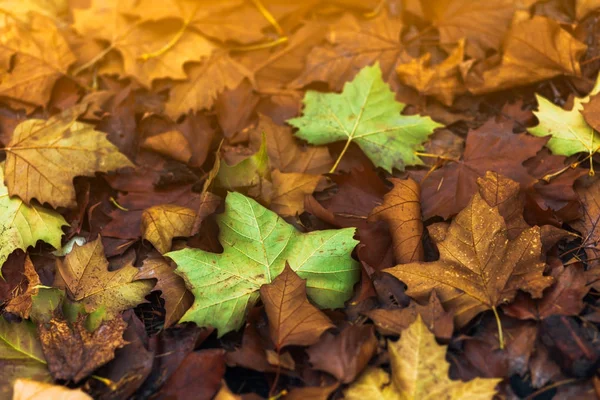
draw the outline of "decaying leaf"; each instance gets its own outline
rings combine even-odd
[[[145,301],[144,297],[151,291],[154,284],[149,280],[136,280],[138,269],[128,264],[115,271],[109,271],[101,239],[97,239],[82,246],[74,246],[72,252],[67,255],[63,261],[57,260],[57,271],[54,284],[55,287],[66,289],[69,298],[83,305],[89,314],[102,306],[108,319],[122,311],[131,308]]]
[[[318,231],[305,234],[297,231],[274,213],[241,194],[232,192],[228,194],[225,203],[225,213],[220,215],[218,221],[220,229],[219,239],[225,251],[219,255],[196,249],[187,249],[166,253],[177,265],[176,273],[183,277],[189,290],[195,295],[195,302],[180,321],[192,321],[201,326],[211,326],[218,329],[220,336],[241,326],[248,308],[258,300],[258,292],[261,286],[270,282],[284,270],[286,260],[299,277],[306,280],[308,296],[319,306],[331,308],[340,307],[351,294],[359,273],[359,266],[349,255],[357,242],[353,239],[354,229]]]
[[[192,228],[197,214],[192,210],[188,208],[169,204],[164,205],[154,206],[143,211],[141,219],[142,231],[142,237],[152,243],[157,250],[162,254],[168,252],[171,248],[172,239],[175,237],[186,237],[192,235]]]
[[[93,400],[91,397],[80,389],[70,389],[64,386],[52,384],[26,379],[16,379],[13,389],[13,400],[44,400],[48,399],[59,400]]]
[[[300,345],[307,346],[316,343],[323,332],[334,326],[329,319],[306,299],[306,282],[300,278],[287,264],[284,271],[274,279],[271,283],[263,285],[260,290],[261,299],[265,307],[269,322],[271,337],[278,350],[288,345]]]
[[[68,110],[47,120],[33,119],[26,120],[17,126],[6,149],[7,155],[5,166],[5,180],[10,196],[18,195],[28,205],[34,197],[41,203],[48,203],[54,207],[72,207],[76,205],[75,192],[72,181],[75,176],[92,176],[97,172],[106,172],[116,169],[133,165],[114,145],[107,140],[105,134],[94,130],[93,125],[75,121],[85,109],[83,106]]]
[[[13,384],[16,379],[23,378],[32,379],[38,381],[49,381],[50,377],[45,357],[43,352],[35,330],[35,325],[28,321],[24,321],[20,323],[10,323],[0,316],[0,367],[3,372],[0,376],[0,394],[2,398],[10,398]]]
[[[35,204],[27,205],[20,198],[10,196],[7,188],[4,184],[4,165],[0,163],[0,208],[2,212],[0,216],[0,266],[4,264],[10,254],[17,249],[25,250],[30,246],[35,246],[38,240],[48,243],[57,249],[61,247],[62,227],[68,224],[61,215],[54,211]]]
[[[423,261],[424,257],[422,240],[423,230],[423,224],[421,219],[420,200],[420,188],[417,182],[411,179],[401,180],[392,178],[390,180],[394,185],[393,189],[385,195],[383,204],[373,209],[369,216],[369,220],[384,220],[388,222],[394,242],[394,255],[397,263],[407,263],[417,261]]]
[[[394,94],[382,79],[379,63],[371,67],[365,67],[358,73],[353,81],[346,83],[341,94],[307,91],[304,100],[305,109],[302,116],[287,122],[298,129],[296,135],[312,144],[320,145],[340,141],[346,141],[345,148],[332,170],[336,167],[348,146],[353,142],[359,145],[372,162],[390,172],[395,168],[403,170],[405,166],[423,164],[414,151],[422,149],[422,144],[433,130],[441,126],[428,117],[400,115],[405,105],[394,100]]]
[[[194,300],[193,295],[186,289],[184,280],[180,276],[175,273],[175,268],[172,267],[167,260],[158,255],[146,258],[135,279],[156,279],[157,281],[153,290],[159,290],[163,293],[161,295],[165,301],[165,308],[166,312],[165,319],[165,327],[169,327],[178,321],[190,307]]]
[[[476,378],[468,382],[452,380],[448,377],[449,365],[445,358],[446,348],[437,344],[434,336],[423,323],[419,316],[417,320],[406,329],[398,342],[388,342],[391,361],[391,376],[381,369],[371,367],[357,379],[345,392],[345,399],[352,400],[356,399],[375,398],[390,399],[394,398],[407,399],[425,399],[430,400],[442,398],[451,400],[466,399],[491,400],[496,394],[496,386],[502,379],[492,379]]]
[[[89,332],[86,326],[86,316],[81,314],[73,324],[61,317],[55,317],[48,322],[39,324],[38,328],[41,345],[50,371],[55,379],[71,380],[77,383],[99,367],[114,358],[114,351],[127,344],[123,339],[123,334],[127,325],[120,316],[102,323],[94,332]]]
[[[529,292],[533,297],[540,298],[542,291],[552,283],[553,279],[543,275],[544,264],[541,260],[541,243],[539,227],[533,227],[526,230],[513,240],[509,240],[506,224],[496,208],[489,206],[477,192],[467,207],[457,215],[451,224],[444,239],[437,243],[440,254],[439,261],[424,263],[413,263],[398,265],[385,271],[405,282],[408,286],[407,295],[425,302],[434,288],[446,308],[455,312],[455,323],[462,327],[481,311],[495,308],[501,304],[512,300],[518,289]]]
[[[41,281],[29,256],[26,256],[24,266],[24,276],[27,280],[27,284],[24,291],[18,294],[9,300],[5,306],[5,310],[11,313],[15,314],[24,319],[28,320],[32,305],[32,297],[37,295],[39,291],[38,285],[41,285]]]

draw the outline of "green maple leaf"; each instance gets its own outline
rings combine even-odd
[[[0,166],[0,268],[12,252],[17,249],[25,250],[30,246],[34,246],[39,239],[57,248],[61,248],[62,226],[68,225],[64,218],[56,212],[34,204],[30,206],[26,204],[18,197],[10,197],[7,188],[4,184],[4,165],[3,162]]]
[[[391,173],[393,167],[402,170],[408,165],[419,165],[423,163],[415,152],[422,149],[422,144],[435,129],[442,126],[430,118],[417,115],[402,115],[405,104],[395,101],[394,94],[383,80],[379,64],[364,68],[357,74],[354,80],[345,84],[342,93],[322,93],[308,90],[304,98],[304,114],[300,117],[291,119],[287,122],[297,128],[296,135],[312,144],[319,145],[345,140],[347,144],[330,172],[334,172],[340,160],[351,142],[355,142],[377,167],[381,167]]]
[[[595,86],[589,94],[589,95],[583,98],[575,98],[572,110],[566,110],[552,103],[543,97],[536,94],[538,105],[538,111],[534,113],[539,121],[538,125],[527,130],[534,136],[542,137],[550,135],[551,137],[546,146],[555,154],[567,156],[582,152],[585,152],[591,155],[595,153],[600,146],[600,134],[587,124],[581,112],[583,105],[589,101],[591,96],[600,92],[600,75]]]
[[[175,272],[184,278],[187,287],[195,296],[195,302],[182,318],[180,322],[191,321],[200,326],[211,326],[217,329],[220,336],[242,326],[246,312],[258,300],[260,286],[269,283],[284,270],[286,262],[302,278],[307,280],[307,292],[310,299],[323,309],[341,307],[352,294],[353,286],[359,278],[359,265],[350,255],[357,242],[353,237],[354,228],[301,233],[278,216],[251,199],[239,193],[232,192],[227,195],[225,202],[225,212],[217,217],[220,230],[219,239],[224,249],[222,254],[211,253],[197,249],[185,249],[165,254],[178,264]]]

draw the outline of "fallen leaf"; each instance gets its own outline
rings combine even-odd
[[[357,243],[352,237],[354,229],[321,231],[304,234],[297,231],[272,212],[250,199],[238,193],[230,192],[225,199],[225,213],[219,216],[218,221],[220,230],[219,239],[224,248],[223,254],[215,254],[196,249],[187,249],[166,253],[177,265],[176,272],[184,278],[187,287],[195,296],[195,302],[180,321],[192,321],[201,326],[211,326],[219,330],[219,337],[242,326],[247,309],[258,300],[258,292],[262,284],[269,283],[284,270],[286,260],[302,279],[307,279],[308,297],[321,307],[335,308],[342,306],[351,294],[353,285],[358,277],[359,267],[349,254]],[[226,280],[229,284],[224,288],[220,283]],[[241,262],[245,267],[240,269]]]
[[[258,148],[262,142],[262,134],[265,133],[267,151],[269,162],[272,169],[277,169],[284,173],[303,173],[317,175],[323,174],[329,171],[333,163],[328,150],[326,146],[301,146],[292,134],[290,127],[276,124],[272,119],[263,114],[259,114],[259,120],[258,124],[250,134],[250,138],[256,138],[259,143]]]
[[[175,273],[175,269],[162,256],[156,255],[145,259],[142,266],[136,276],[136,279],[156,279],[157,281],[153,290],[159,290],[163,293],[161,295],[165,301],[165,308],[166,312],[165,319],[165,327],[169,327],[177,322],[191,306],[194,301],[193,295],[186,289],[184,280],[180,276]]]
[[[142,144],[142,148],[152,150],[181,162],[186,163],[191,160],[192,154],[189,143],[184,135],[180,132],[176,130],[172,130],[157,135],[146,138]]]
[[[215,182],[220,186],[228,190],[233,190],[243,188],[257,188],[260,194],[261,189],[270,178],[269,160],[267,150],[264,134],[262,143],[258,151],[254,154],[231,166],[225,162],[220,162],[218,172],[215,178]]]
[[[442,168],[433,172],[421,182],[421,204],[423,216],[425,220],[437,215],[441,216],[446,219],[463,209],[477,190],[477,178],[484,175],[488,171],[497,172],[519,183],[524,187],[530,186],[536,181],[522,164],[526,160],[534,156],[545,145],[545,140],[524,134],[512,134],[512,125],[504,121],[489,120],[478,129],[469,131],[466,141],[466,146],[461,160],[450,162]]]
[[[533,83],[560,75],[580,76],[579,60],[586,48],[584,44],[578,41],[557,22],[541,16],[528,17],[527,13],[516,12],[509,32],[504,40],[502,48],[502,59],[500,65],[494,68],[487,69],[480,78],[473,78],[473,73],[467,78],[466,83],[470,91],[475,94],[480,94]]]
[[[142,237],[152,243],[155,248],[162,254],[167,252],[171,249],[172,239],[175,237],[186,237],[191,236],[194,222],[196,218],[196,213],[192,210],[188,208],[170,204],[164,204],[162,205],[154,206],[143,211],[141,218],[142,232]]]
[[[303,116],[289,120],[288,123],[297,128],[296,135],[312,144],[321,145],[338,141],[346,141],[346,146],[332,169],[334,171],[350,143],[355,142],[376,166],[381,167],[390,172],[395,168],[403,170],[406,165],[419,165],[423,163],[414,152],[423,148],[422,144],[433,131],[441,125],[427,117],[400,115],[405,105],[396,101],[392,92],[382,79],[379,63],[374,66],[363,68],[356,76],[354,80],[346,84],[341,94],[307,91],[304,98],[305,107]]]
[[[359,70],[376,62],[381,64],[382,73],[385,80],[392,74],[400,53],[400,35],[402,28],[402,23],[400,19],[391,17],[385,8],[378,15],[371,19],[361,20],[350,14],[346,15],[334,25],[330,27],[326,37],[326,44],[314,47],[307,56],[305,69],[299,77],[289,84],[290,87],[299,88],[316,81],[320,81],[328,83],[331,89],[337,91],[341,90],[346,82],[351,81]]]
[[[576,97],[572,109],[568,111],[560,107],[555,105],[543,97],[538,95],[536,97],[538,104],[538,111],[534,113],[539,121],[539,125],[528,129],[529,133],[536,136],[551,136],[546,146],[555,154],[569,156],[580,152],[584,152],[591,155],[597,151],[600,146],[600,134],[593,129],[586,121],[581,112],[584,108],[584,104],[588,102],[590,98],[600,92],[600,78],[598,78],[595,86],[588,96],[582,98]]]
[[[150,293],[154,284],[148,280],[136,280],[138,269],[128,264],[115,271],[108,271],[108,262],[105,257],[101,238],[97,239],[82,246],[74,246],[72,252],[67,255],[63,261],[57,261],[57,271],[54,286],[66,290],[70,299],[84,305],[86,312],[91,313],[101,307],[105,310],[108,320],[122,311],[136,306],[145,301],[144,297]]]
[[[24,292],[18,294],[12,298],[6,303],[5,310],[8,312],[15,314],[24,319],[28,320],[32,305],[32,297],[37,295],[39,290],[37,285],[41,285],[41,281],[29,256],[26,255],[24,265],[24,275],[27,280],[27,285]]]
[[[20,102],[30,103],[44,107],[49,102],[53,87],[59,78],[66,75],[69,66],[75,62],[76,58],[55,22],[49,18],[35,13],[31,13],[29,25],[11,18],[7,18],[8,23],[1,28],[3,40],[0,44],[0,60],[13,60],[11,67],[5,66],[9,70],[1,73],[0,95],[12,98]]]
[[[77,176],[92,176],[97,172],[105,172],[134,165],[107,140],[105,134],[94,130],[92,125],[75,121],[85,108],[77,106],[47,120],[35,119],[26,120],[17,126],[10,142],[6,148],[7,156],[5,164],[5,180],[10,196],[18,195],[28,205],[34,197],[41,203],[48,203],[54,207],[76,207],[75,191],[72,181]]]
[[[166,113],[175,120],[181,115],[193,111],[211,108],[215,101],[218,94],[222,92],[226,89],[233,89],[239,85],[245,78],[252,78],[252,72],[245,67],[232,59],[225,53],[215,53],[212,57],[202,63],[202,64],[190,66],[188,72],[189,77],[186,82],[175,84],[169,93],[169,100],[166,104]]]
[[[424,260],[424,254],[422,242],[423,228],[423,224],[421,219],[420,200],[420,186],[412,179],[403,180],[391,178],[390,180],[394,186],[392,190],[384,196],[384,203],[373,209],[369,216],[369,220],[384,220],[388,222],[392,236],[394,245],[394,254],[396,263],[406,263]]]
[[[573,227],[581,233],[583,238],[582,245],[589,260],[594,266],[599,256],[598,244],[600,243],[600,229],[597,229],[600,221],[600,203],[598,199],[600,199],[600,181],[596,180],[591,184],[587,186],[586,185],[576,186],[576,191],[582,204],[583,214],[582,218],[577,220],[572,223]]]
[[[301,214],[304,210],[304,202],[305,196],[313,193],[322,179],[321,175],[314,175],[302,173],[283,173],[278,170],[273,170],[271,174],[272,182],[272,191],[270,199],[270,209],[282,216],[293,216]]]
[[[35,325],[28,321],[24,321],[20,323],[10,323],[0,316],[0,365],[3,371],[0,377],[0,394],[5,398],[10,398],[13,385],[16,379],[21,379],[25,378],[40,381],[51,381],[46,361],[35,329]]]
[[[421,301],[425,301],[434,288],[446,309],[455,312],[455,324],[462,327],[481,311],[492,309],[513,299],[519,289],[530,293],[535,298],[542,297],[542,291],[552,283],[553,279],[543,275],[544,263],[540,261],[541,243],[539,227],[528,228],[513,240],[509,240],[506,225],[497,208],[491,207],[476,193],[467,207],[457,215],[451,224],[445,238],[437,243],[440,254],[439,261],[424,263],[413,263],[398,265],[385,271],[406,283],[408,287],[407,294]]]
[[[352,325],[347,327],[337,336],[330,333],[326,333],[322,336],[321,340],[307,350],[311,363],[315,369],[321,370],[329,373],[343,383],[351,383],[362,372],[377,349],[377,341],[372,325]]]
[[[115,349],[125,346],[126,342],[122,338],[127,325],[120,316],[109,321],[105,321],[93,332],[89,332],[86,326],[86,316],[80,315],[74,323],[70,323],[62,317],[54,317],[48,322],[39,324],[38,329],[41,345],[50,371],[55,379],[68,380],[79,382],[99,367],[114,358]]]
[[[423,94],[432,96],[447,106],[451,106],[456,96],[466,92],[461,76],[461,67],[464,61],[465,41],[460,40],[455,48],[444,61],[436,65],[432,65],[431,58],[431,54],[427,53],[417,59],[413,59],[409,62],[399,64],[396,68],[399,78],[401,82],[414,88]]]
[[[62,216],[54,211],[35,204],[28,205],[18,198],[9,196],[8,189],[4,184],[4,165],[0,163],[0,206],[2,213],[0,219],[0,265],[4,265],[9,255],[17,249],[27,250],[28,246],[35,246],[40,239],[57,249],[61,248],[61,239],[63,235],[62,227],[68,224]]]
[[[122,1],[112,0],[108,2],[101,0],[93,0],[88,8],[73,9],[72,13],[74,22],[73,26],[77,32],[83,36],[107,43],[102,47],[94,58],[84,66],[90,67],[99,61],[112,50],[117,50],[123,58],[123,66],[125,74],[133,77],[146,87],[150,87],[153,80],[161,78],[186,79],[187,77],[183,69],[184,63],[191,61],[199,61],[204,57],[209,56],[215,47],[210,41],[193,29],[185,29],[185,22],[172,19],[164,19],[160,21],[140,21],[126,14],[132,11],[132,1]]]
[[[334,327],[330,320],[317,308],[306,299],[306,283],[286,264],[285,270],[270,283],[261,286],[260,295],[268,317],[271,337],[277,350],[289,345],[309,346],[317,342],[324,331]]]
[[[452,0],[436,2],[421,1],[420,2],[423,9],[424,17],[429,21],[439,30],[440,38],[440,45],[445,46],[454,45],[462,39],[466,39],[466,54],[474,58],[484,58],[488,50],[498,50],[507,32],[517,5],[513,0],[493,0],[475,4],[465,0]]]
[[[589,101],[583,105],[583,110],[581,110],[581,113],[588,124],[590,126],[598,132],[600,129],[600,96],[596,93],[594,93],[589,97]]]
[[[221,386],[221,382],[225,373],[225,361],[223,349],[207,349],[197,352],[192,352],[186,357],[175,372],[170,377],[161,388],[159,393],[159,397],[187,400],[211,400],[217,392]]]
[[[91,397],[80,389],[70,389],[64,386],[52,384],[26,379],[17,379],[14,384],[12,400],[44,400],[50,398],[56,400],[93,400]]]
[[[344,393],[345,399],[383,398],[428,399],[444,398],[449,399],[492,399],[496,394],[495,386],[503,379],[489,379],[477,378],[468,382],[456,381],[451,380],[448,375],[449,365],[445,358],[446,348],[437,344],[434,336],[423,323],[419,316],[416,321],[407,328],[398,342],[388,342],[391,361],[391,377],[384,370],[372,367],[360,376]]]

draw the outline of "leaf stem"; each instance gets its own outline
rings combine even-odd
[[[288,37],[284,36],[277,39],[268,42],[260,43],[244,46],[232,47],[228,49],[232,51],[244,52],[264,49],[277,46],[278,45],[284,43],[288,41]]]
[[[336,161],[333,166],[329,172],[330,174],[335,172],[342,158],[348,149],[351,142],[352,142],[352,139],[353,138],[349,137],[342,151],[339,155]]]
[[[495,306],[493,306],[492,309],[493,312],[495,317],[498,329],[499,348],[502,350],[505,348],[504,339],[501,321],[497,310]]]
[[[531,400],[535,398],[539,395],[545,392],[553,389],[557,387],[565,385],[576,382],[579,380],[575,378],[569,378],[571,379],[567,379],[555,382],[547,386],[543,387],[527,396],[524,400]]]
[[[429,153],[426,153],[415,151],[414,154],[421,157],[438,158],[444,160],[456,162],[459,162],[460,160],[454,158],[448,157],[441,155]]]
[[[283,37],[285,36],[285,34],[283,30],[275,18],[261,2],[260,0],[251,0],[252,2],[259,11],[263,16],[273,27],[277,33],[279,35]]]
[[[111,45],[107,47],[86,63],[83,65],[79,67],[74,71],[72,72],[72,76],[76,76],[82,72],[95,64],[99,61],[105,56],[112,50],[113,50],[114,47],[111,43]]]
[[[145,53],[138,57],[138,59],[144,61],[148,61],[149,59],[158,57],[164,54],[168,51],[173,48],[182,37],[190,22],[190,20],[186,20],[184,23],[171,39],[170,41],[166,43],[163,47],[153,52]]]

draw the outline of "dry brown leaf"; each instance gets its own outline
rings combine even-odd
[[[437,243],[440,254],[440,260],[427,263],[413,263],[401,265],[385,270],[408,285],[407,294],[420,301],[426,301],[434,288],[447,310],[455,312],[455,324],[462,327],[481,311],[495,308],[501,304],[512,300],[519,289],[528,292],[535,298],[541,297],[543,290],[554,281],[551,277],[543,276],[544,263],[540,261],[541,251],[540,227],[534,227],[526,230],[513,240],[509,240],[506,224],[496,208],[489,206],[477,192],[467,207],[457,215],[452,222],[444,239]]]
[[[286,264],[285,270],[270,283],[263,285],[260,289],[261,300],[264,304],[268,318],[271,337],[278,350],[289,345],[298,345],[307,346],[316,343],[324,331],[334,327],[329,318],[316,307],[309,302],[306,296],[306,281],[302,279]]]
[[[280,170],[281,172],[288,173],[294,172],[318,175],[323,174],[328,172],[333,164],[333,161],[326,146],[308,146],[304,147],[300,145],[293,135],[290,127],[276,124],[271,118],[259,113],[259,124],[250,132],[250,137],[257,150],[262,142],[262,133],[265,133],[267,148],[267,152],[271,168]]]
[[[339,335],[335,336],[329,333],[325,333],[319,342],[312,346],[307,351],[311,363],[315,369],[328,372],[340,381],[344,383],[350,383],[362,372],[377,349],[377,340],[372,325],[350,325],[343,330]]]
[[[402,21],[398,18],[392,18],[385,9],[374,18],[362,21],[349,14],[332,26],[326,36],[327,44],[314,47],[307,56],[305,71],[289,85],[298,89],[312,82],[319,81],[328,83],[331,89],[337,91],[341,90],[345,82],[351,81],[360,69],[376,62],[380,63],[385,81],[392,75],[400,53],[400,33],[402,29]]]
[[[51,19],[32,12],[30,26],[20,21],[7,18],[9,23],[1,29],[0,54],[0,62],[8,71],[0,74],[0,95],[12,98],[21,102],[44,106],[49,102],[55,82],[66,74],[69,67],[76,59],[67,42]],[[10,59],[16,55],[10,68]]]
[[[194,111],[211,108],[218,94],[227,89],[234,89],[246,78],[252,79],[252,73],[242,65],[235,61],[223,52],[216,53],[201,64],[196,64],[189,67],[189,76],[186,81],[174,84],[169,94],[169,100],[166,104],[166,113],[175,120],[181,115],[187,113],[191,110]]]
[[[583,238],[582,246],[585,250],[589,261],[596,266],[600,257],[600,250],[598,246],[600,242],[600,180],[596,180],[591,184],[587,186],[582,185],[575,188],[583,208],[583,217],[572,223],[572,226],[582,234]]]
[[[70,389],[64,386],[30,380],[28,379],[17,379],[14,384],[12,400],[46,400],[50,399],[55,400],[92,400],[94,399],[80,389]]]
[[[92,312],[103,306],[108,318],[116,315],[121,311],[132,308],[145,301],[145,296],[150,293],[154,284],[149,280],[136,280],[138,269],[128,264],[115,271],[109,271],[101,239],[97,239],[82,246],[75,245],[72,250],[63,261],[57,260],[57,272],[55,277],[54,286],[66,290],[70,299],[82,303],[87,312]]]
[[[214,46],[210,41],[193,29],[185,29],[184,22],[175,19],[141,22],[127,14],[132,12],[133,0],[93,0],[89,8],[73,10],[74,28],[83,36],[93,38],[99,41],[109,42],[91,61],[99,62],[113,49],[118,51],[123,58],[124,71],[126,75],[135,77],[143,86],[150,87],[153,80],[161,78],[187,79],[183,66],[187,61],[199,61],[212,53]],[[95,62],[89,62],[84,66],[92,66]]]
[[[103,323],[93,332],[89,332],[86,326],[86,316],[78,316],[77,321],[71,324],[64,319],[55,317],[48,322],[38,324],[38,330],[41,344],[50,371],[54,379],[71,380],[77,383],[101,366],[114,358],[114,351],[128,344],[122,338],[127,325],[120,316]]]
[[[283,173],[276,169],[271,172],[272,184],[272,190],[270,200],[270,209],[283,216],[293,216],[301,214],[304,210],[304,202],[305,196],[313,193],[322,178],[321,176],[301,173]]]
[[[453,46],[461,40],[466,39],[466,54],[474,58],[484,58],[488,50],[498,50],[510,25],[511,20],[517,6],[517,2],[513,0],[494,0],[475,2],[468,0],[448,0],[436,1],[420,0],[424,16],[439,30],[440,38],[440,44],[444,46]]]
[[[155,151],[166,156],[181,162],[186,163],[190,161],[192,154],[189,143],[185,136],[180,132],[176,130],[172,130],[146,138],[142,144],[142,148]]]
[[[134,165],[108,141],[105,134],[94,130],[93,125],[75,121],[79,115],[86,110],[84,106],[77,106],[47,120],[35,119],[28,119],[17,126],[10,142],[6,148],[5,180],[10,195],[17,195],[28,205],[34,197],[41,203],[48,203],[55,207],[72,207],[76,205],[75,192],[72,180],[77,176],[94,176],[95,172],[105,172]]]
[[[444,61],[436,65],[431,65],[431,54],[427,53],[417,59],[414,59],[407,63],[399,64],[396,68],[400,81],[416,89],[421,93],[427,95],[431,95],[447,106],[451,106],[456,96],[466,92],[461,76],[461,68],[469,65],[469,61],[464,62],[464,52],[465,40],[460,40],[455,48]]]
[[[597,94],[590,97],[590,101],[583,104],[583,110],[580,111],[586,121],[591,127],[600,132],[600,95]]]
[[[167,260],[162,257],[157,255],[145,259],[135,279],[156,279],[157,281],[153,290],[159,290],[162,292],[161,296],[165,301],[165,321],[164,326],[166,328],[178,322],[185,312],[190,308],[193,303],[194,299],[193,295],[186,289],[184,280],[178,275],[174,273],[175,268],[170,265]]]
[[[26,254],[24,265],[24,276],[27,280],[27,285],[24,292],[18,294],[9,300],[6,305],[5,310],[19,316],[24,319],[28,319],[31,309],[33,296],[37,295],[39,288],[36,286],[41,285],[40,278],[29,256]]]
[[[168,252],[171,248],[172,239],[175,237],[186,237],[191,236],[194,222],[196,218],[196,213],[192,210],[188,208],[176,205],[167,204],[154,206],[143,211],[141,218],[142,237],[152,243],[157,250],[162,254]]]
[[[510,30],[504,42],[501,64],[495,68],[487,69],[478,79],[472,73],[467,77],[466,84],[470,91],[475,94],[480,94],[505,89],[516,86],[525,85],[562,75],[579,76],[580,72],[579,60],[587,47],[561,27],[559,23],[545,17],[535,16],[530,19],[519,11],[515,16]]]
[[[424,253],[422,241],[423,229],[423,224],[421,219],[420,200],[420,188],[417,182],[411,179],[403,180],[392,178],[390,180],[394,186],[392,190],[384,196],[383,204],[373,209],[369,217],[369,221],[380,220],[385,220],[389,224],[394,246],[394,254],[396,263],[402,264],[424,260]]]

